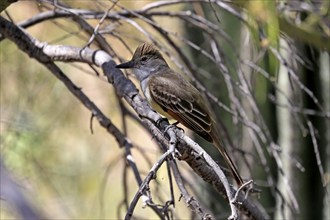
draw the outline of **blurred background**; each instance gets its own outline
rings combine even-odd
[[[99,34],[104,37],[108,45],[93,43],[90,47],[106,49],[118,63],[129,60],[136,47],[143,41],[153,42],[159,48],[171,67],[184,75],[205,95],[217,116],[218,123],[225,144],[244,178],[254,180],[262,192],[252,196],[256,203],[263,207],[272,219],[330,219],[329,211],[330,105],[330,77],[329,68],[330,34],[329,1],[264,1],[260,0],[242,1],[130,1],[58,1],[56,5],[51,1],[31,1],[15,2],[1,12],[2,16],[21,26],[36,39],[54,45],[67,45],[85,47],[92,34],[87,32],[73,16],[51,16],[41,19],[40,13],[56,10],[73,14],[73,9],[81,9],[81,14],[75,14],[94,28],[100,24]],[[92,123],[93,133],[90,128],[91,113],[43,66],[18,49],[11,41],[1,38],[0,44],[1,104],[0,108],[1,158],[6,173],[18,186],[34,210],[49,219],[121,219],[138,187],[125,159],[125,152],[95,119]],[[123,113],[123,109],[133,110],[116,96],[114,89],[104,78],[100,69],[92,68],[86,64],[57,62],[61,69],[133,142],[132,154],[142,175],[146,174],[162,153],[148,131],[137,121]],[[227,218],[230,213],[226,201],[216,194],[210,186],[202,181],[184,162],[179,162],[180,169],[192,194],[219,219]],[[170,192],[166,167],[162,167],[151,186],[157,204],[168,199]],[[180,194],[175,187],[176,206],[173,212],[176,219],[185,219],[197,217],[187,208],[185,201],[179,201]],[[2,198],[0,219],[15,219],[19,217],[17,210]],[[140,202],[133,216],[142,219],[152,219],[157,218],[150,208],[143,208]],[[222,165],[222,160],[216,150],[185,129],[188,135],[195,138]],[[104,21],[99,22],[108,9],[109,14]],[[127,77],[138,85],[128,70]],[[38,18],[36,23],[30,18]]]

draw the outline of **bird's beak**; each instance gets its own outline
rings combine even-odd
[[[118,65],[117,64],[116,68],[124,69],[133,68],[134,67],[134,63],[132,60]]]

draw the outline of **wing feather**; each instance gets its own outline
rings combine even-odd
[[[175,73],[171,72],[171,73],[158,74],[150,76],[149,83],[149,87],[150,93],[153,99],[156,103],[162,107],[162,109],[168,113],[174,118],[187,127],[193,130],[198,134],[208,140],[212,142],[212,139],[209,134],[212,128],[212,120],[209,112],[206,106],[202,102],[202,98],[198,90],[182,77]],[[172,83],[174,79],[176,83]]]

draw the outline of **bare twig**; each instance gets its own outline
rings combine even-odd
[[[140,186],[139,190],[137,192],[133,198],[132,200],[125,216],[125,220],[131,219],[132,216],[136,205],[141,196],[147,191],[149,190],[149,184],[152,179],[156,177],[155,176],[158,170],[168,157],[172,155],[172,153],[169,149],[169,151],[165,152],[153,166],[150,170],[148,174]],[[150,200],[145,200],[146,203],[151,202]]]

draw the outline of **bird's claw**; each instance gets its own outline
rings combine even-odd
[[[169,122],[167,118],[161,118],[156,121],[156,126],[160,128],[164,127],[169,125]]]

